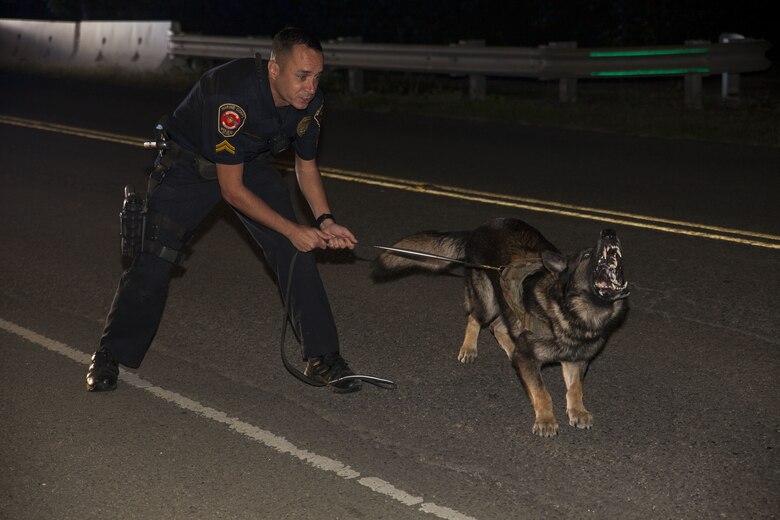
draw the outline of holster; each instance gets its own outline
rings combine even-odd
[[[177,266],[181,266],[185,257],[184,247],[191,237],[191,233],[185,228],[162,214],[147,210],[145,221],[142,252],[151,253]],[[159,238],[159,232],[162,230],[168,230],[174,232],[178,238],[179,244],[178,250],[160,243]]]
[[[120,249],[122,256],[132,259],[142,252],[153,254],[177,266],[181,266],[185,256],[184,247],[192,235],[189,230],[162,214],[149,210],[146,196],[142,197],[134,192],[132,186],[125,186],[124,191],[124,199],[120,215]],[[179,249],[162,244],[160,240],[160,231],[167,231],[167,237],[169,241],[174,237]]]

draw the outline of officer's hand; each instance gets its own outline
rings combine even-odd
[[[331,237],[329,234],[312,227],[295,224],[292,231],[287,236],[295,248],[302,252],[309,252],[316,248],[325,249],[327,246],[327,242]]]
[[[331,220],[327,220],[322,227],[323,232],[329,235],[330,238],[327,239],[327,247],[333,249],[354,249],[355,244],[357,244],[357,240],[351,231],[345,227],[335,223]]]

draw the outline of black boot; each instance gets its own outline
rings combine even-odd
[[[309,359],[304,374],[312,378],[320,380],[325,383],[333,391],[339,393],[346,393],[361,390],[362,384],[359,379],[350,379],[342,380],[342,378],[355,375],[346,362],[337,351],[323,356]]]
[[[92,362],[87,373],[86,382],[88,391],[107,391],[115,389],[119,372],[118,363],[114,360],[109,352],[103,347],[92,355]]]

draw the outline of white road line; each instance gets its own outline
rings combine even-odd
[[[297,447],[286,439],[271,432],[227,415],[223,412],[200,403],[175,392],[156,386],[132,373],[122,372],[119,378],[126,384],[145,391],[178,407],[195,413],[205,418],[224,424],[230,429],[281,453],[287,454],[320,470],[333,473],[345,480],[352,480],[369,489],[409,507],[416,507],[419,511],[447,520],[477,520],[455,510],[432,503],[406,492],[379,478],[370,476],[362,477],[360,473],[342,462]],[[62,355],[78,363],[88,365],[91,360],[90,356],[67,345],[0,318],[0,328],[48,350]]]

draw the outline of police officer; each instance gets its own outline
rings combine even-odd
[[[234,60],[206,72],[173,113],[167,130],[171,150],[165,158],[163,180],[148,194],[147,241],[121,278],[97,352],[93,355],[87,376],[88,391],[115,390],[119,363],[137,369],[153,338],[162,316],[172,267],[181,257],[180,253],[192,232],[222,198],[229,203],[263,252],[285,290],[292,277],[288,304],[292,323],[302,343],[307,375],[320,380],[338,393],[360,390],[360,380],[332,381],[354,374],[340,354],[336,329],[327,297],[316,267],[313,250],[320,248],[351,249],[358,242],[350,230],[336,222],[331,212],[315,157],[323,112],[323,95],[317,84],[323,71],[323,52],[319,42],[298,28],[285,28],[274,37],[270,61],[262,62],[259,57]],[[297,223],[289,192],[279,173],[269,165],[270,156],[292,145],[298,184],[316,219],[315,228]],[[294,272],[290,272],[291,261],[297,250]]]

